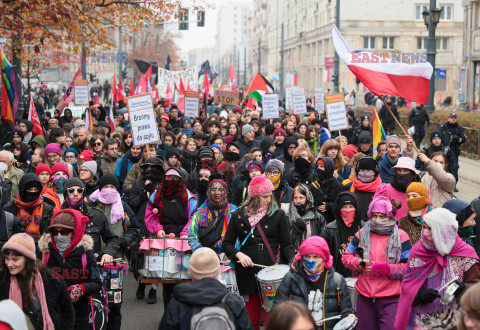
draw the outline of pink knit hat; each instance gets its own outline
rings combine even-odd
[[[298,251],[294,259],[295,260],[301,260],[304,255],[312,254],[316,254],[320,256],[325,262],[324,269],[330,269],[333,264],[333,258],[330,253],[330,250],[328,244],[324,238],[317,236],[311,236],[304,241],[300,246]]]
[[[62,153],[60,145],[59,145],[56,143],[51,143],[47,145],[45,149],[45,154],[48,155],[50,153],[55,153],[59,155],[63,154]]]
[[[62,163],[58,162],[59,163],[55,163],[52,167],[51,175],[52,173],[52,175],[59,171],[62,171],[66,173],[69,179],[69,171],[67,165],[66,165]]]
[[[253,178],[250,183],[248,187],[248,195],[251,197],[262,195],[269,192],[273,191],[274,189],[272,182],[266,177],[262,175],[263,176],[258,176]]]
[[[384,196],[378,196],[373,198],[372,202],[370,203],[369,208],[367,214],[368,218],[371,219],[373,215],[373,213],[381,213],[386,215],[389,217],[395,217],[397,210],[392,204],[390,199],[388,197]]]
[[[36,253],[34,238],[29,235],[25,233],[19,233],[12,235],[10,239],[3,245],[2,250],[3,254],[7,250],[13,250],[34,261],[36,260]]]

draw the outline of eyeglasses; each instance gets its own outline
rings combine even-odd
[[[84,190],[84,188],[69,188],[67,189],[68,193],[73,194],[76,192],[80,193],[78,194],[83,194]]]
[[[267,174],[271,176],[276,176],[280,174],[280,171],[267,171]]]
[[[101,142],[97,142],[96,141],[95,146],[102,146],[102,143]]]
[[[69,229],[53,229],[52,231],[52,235],[55,236],[59,235],[60,233],[63,236],[68,236],[72,231]]]
[[[74,156],[65,156],[65,159],[73,159],[76,157]]]

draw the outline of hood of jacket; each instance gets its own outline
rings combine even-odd
[[[203,279],[189,283],[181,284],[176,285],[173,291],[173,296],[178,300],[183,303],[190,305],[209,306],[219,303],[229,290],[224,285],[214,278],[203,278]]]
[[[39,144],[42,148],[45,148],[47,144],[45,138],[42,136],[38,135],[34,137],[31,142],[35,142]]]
[[[49,252],[52,241],[51,240],[51,234],[49,233],[44,233],[40,238],[37,244],[39,248],[40,252]],[[90,235],[86,234],[84,234],[80,241],[76,244],[74,248],[76,248],[83,247],[85,251],[89,251],[94,249],[93,248],[94,244],[93,239]]]
[[[335,200],[335,207],[334,211],[336,220],[337,219],[342,219],[341,214],[340,212],[341,208],[338,203],[339,203],[339,199],[343,196],[347,196],[351,198],[353,203],[351,204],[355,204],[356,211],[355,214],[355,218],[354,223],[360,223],[362,219],[361,220],[362,214],[362,210],[359,199],[358,198],[356,194],[349,191],[345,191],[338,194]]]
[[[294,136],[289,136],[285,138],[283,144],[283,149],[285,158],[289,161],[292,161],[292,157],[288,152],[288,146],[291,144],[295,144],[295,147],[298,147],[298,139]]]
[[[33,173],[27,173],[22,176],[22,177],[19,182],[18,186],[18,190],[20,193],[20,197],[23,201],[24,199],[26,190],[32,187],[37,187],[41,193],[43,187],[40,180],[38,176]]]
[[[318,158],[323,160],[325,164],[324,166],[327,177],[328,178],[333,178],[333,176],[335,168],[334,160],[329,157],[320,157],[322,158]],[[317,167],[315,164],[315,171]],[[316,164],[318,163],[318,159],[316,163]]]

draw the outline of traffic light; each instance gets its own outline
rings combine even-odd
[[[179,18],[179,30],[188,30],[189,28],[189,22],[188,24],[189,18],[189,9],[183,9],[181,13],[180,11]]]
[[[204,27],[205,25],[205,11],[199,11],[197,14],[197,26],[200,27]]]

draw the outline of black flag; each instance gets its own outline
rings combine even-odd
[[[214,78],[215,79],[218,76],[213,70],[210,66],[209,61],[207,60],[202,64],[200,68],[198,77],[200,78],[200,76],[206,74],[204,73],[208,73],[209,77],[209,82],[212,83]]]
[[[157,62],[153,61],[151,62],[147,62],[139,60],[134,60],[134,61],[137,66],[139,70],[142,74],[146,73],[150,66],[152,66],[152,77],[154,77],[155,84],[156,83],[158,83],[158,67]]]
[[[171,59],[169,55],[167,55],[167,58],[165,64],[165,68],[166,70],[170,70],[170,67]]]

